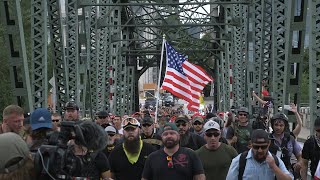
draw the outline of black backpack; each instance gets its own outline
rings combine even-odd
[[[246,159],[248,152],[249,151],[244,151],[246,152],[241,153],[239,161],[239,169],[238,180],[242,180],[243,178],[243,176],[246,164],[247,159]],[[275,155],[271,153],[274,159],[277,166],[279,166],[279,159]]]

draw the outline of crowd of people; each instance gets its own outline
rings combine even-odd
[[[314,175],[319,164],[320,154],[320,117],[314,121],[314,132],[301,148],[296,139],[301,129],[301,119],[295,104],[291,109],[296,115],[297,126],[291,131],[289,127],[289,118],[283,113],[276,113],[270,118],[264,110],[252,121],[247,107],[241,107],[228,113],[213,113],[186,115],[169,108],[162,108],[155,119],[155,113],[145,110],[129,115],[119,115],[104,111],[96,112],[94,120],[80,120],[79,115],[79,107],[72,101],[65,104],[63,117],[58,113],[51,113],[48,109],[39,108],[29,114],[25,114],[22,108],[16,105],[9,105],[3,111],[3,120],[0,126],[0,179],[4,180],[53,179],[76,179],[135,180],[164,180],[200,180],[273,179],[301,179],[306,180],[308,169]],[[70,137],[66,143],[66,152],[70,152],[61,165],[63,170],[68,176],[56,175],[43,161],[37,161],[37,154],[45,151],[43,147],[52,147],[55,137],[58,138],[67,133]],[[39,166],[45,169],[39,172]],[[74,127],[74,131],[68,133]]]

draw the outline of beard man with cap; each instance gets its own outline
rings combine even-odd
[[[187,147],[193,150],[196,150],[203,146],[205,144],[206,144],[205,140],[200,136],[194,133],[190,132],[190,126],[188,118],[185,116],[180,116],[175,119],[175,123],[179,130],[180,138],[180,146],[185,147]]]
[[[227,175],[226,180],[234,180],[243,179],[245,180],[260,179],[272,180],[276,178],[280,180],[290,180],[294,178],[286,168],[282,160],[276,156],[271,154],[269,151],[270,142],[269,138],[269,134],[265,131],[261,129],[257,129],[252,132],[251,140],[252,144],[252,148],[250,150],[238,155],[238,156],[233,159],[231,164]],[[239,166],[242,165],[242,168]]]
[[[233,146],[237,151],[239,153],[241,153],[250,149],[250,144],[251,146],[250,139],[252,131],[252,126],[249,122],[249,113],[248,108],[244,107],[240,107],[238,110],[238,121],[234,123],[232,123],[231,127],[230,125],[227,131],[226,138],[229,144]]]
[[[229,167],[231,163],[232,159],[238,155],[237,151],[231,146],[224,143],[220,142],[221,132],[219,124],[213,120],[210,120],[204,124],[204,139],[206,140],[207,144],[206,144],[196,151],[196,153],[199,157],[203,165],[205,173],[207,179],[225,180],[228,172]]]
[[[111,169],[111,178],[119,180],[140,180],[144,166],[146,160],[149,154],[156,150],[153,146],[149,144],[142,141],[140,135],[140,123],[135,118],[129,117],[124,119],[121,124],[123,128],[123,143],[115,147],[109,156],[109,161]]]
[[[178,180],[205,180],[205,177],[203,167],[199,158],[195,153],[195,152],[188,148],[180,147],[179,143],[180,137],[177,126],[172,123],[167,123],[164,127],[162,135],[162,140],[165,147],[151,154],[146,161],[145,166],[143,171],[142,180]]]
[[[64,120],[67,121],[79,121],[79,108],[76,104],[75,102],[71,101],[70,101],[66,103],[64,109],[65,111],[64,116]]]

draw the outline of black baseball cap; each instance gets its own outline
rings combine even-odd
[[[79,108],[75,102],[74,101],[70,101],[66,103],[64,109],[67,110],[68,109],[79,110]]]
[[[154,122],[153,118],[149,116],[145,116],[141,121],[141,124],[153,124]]]
[[[251,142],[254,143],[269,143],[269,135],[265,130],[261,129],[257,129],[253,131],[251,137]],[[259,138],[259,142],[258,140]]]
[[[96,114],[97,118],[99,116],[104,117],[108,117],[109,115],[110,114],[106,111],[98,111]]]

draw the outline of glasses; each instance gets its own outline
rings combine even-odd
[[[241,113],[237,114],[240,116],[247,116],[247,114]]]
[[[204,134],[208,137],[213,137],[211,136],[217,137],[221,134],[217,132],[213,132],[211,133],[206,133]]]
[[[52,119],[52,122],[59,122],[61,120],[59,119]]]
[[[143,127],[150,127],[152,125],[150,124],[142,124]]]
[[[258,145],[252,145],[253,149],[256,149],[257,150],[261,148],[263,150],[264,150],[269,146],[267,145],[260,145],[262,146]]]
[[[108,136],[112,137],[116,135],[112,133],[109,134],[108,132]]]
[[[137,119],[130,117],[127,118],[122,121],[122,125],[123,127],[128,125],[129,124],[136,126],[139,126],[140,124]]]
[[[186,125],[186,123],[176,123],[177,128],[178,127],[182,126],[185,127]]]
[[[195,123],[192,124],[194,125],[201,125],[203,124],[199,122],[195,122]]]
[[[103,119],[107,118],[107,116],[98,116],[99,119]]]
[[[173,168],[173,165],[172,156],[167,156],[166,158],[168,162],[167,166],[168,164],[168,168]]]

